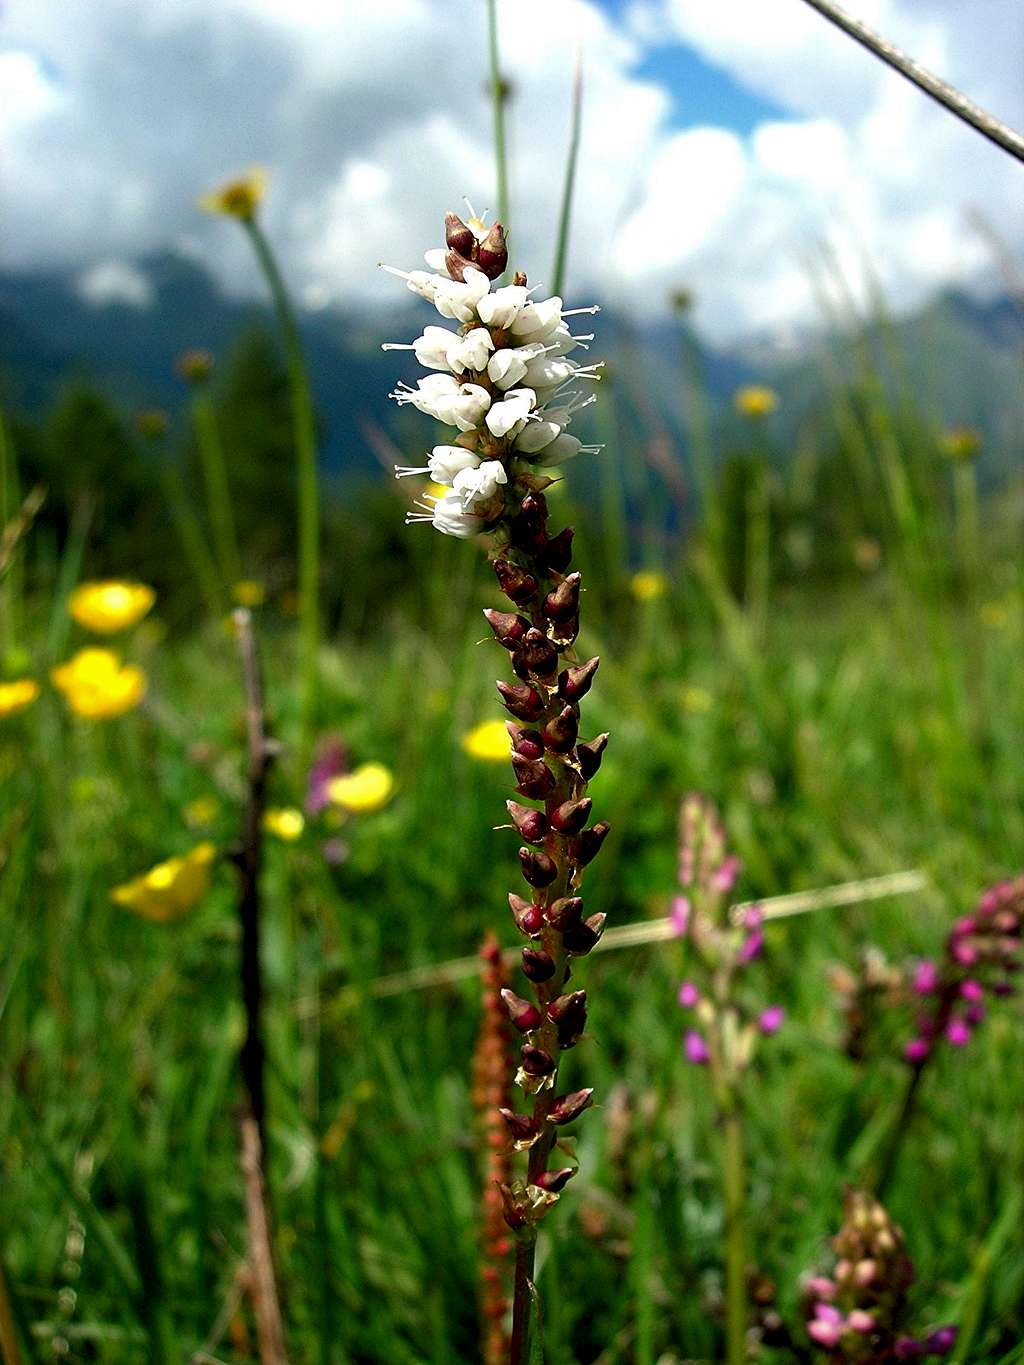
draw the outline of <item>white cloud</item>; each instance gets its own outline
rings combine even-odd
[[[540,282],[549,268],[569,121],[569,86],[577,46],[583,45],[586,76],[585,117],[571,256],[573,293],[591,285],[624,306],[660,307],[669,290],[684,284],[698,296],[700,322],[718,337],[810,319],[816,310],[804,256],[823,238],[853,271],[868,257],[899,305],[913,302],[945,282],[971,280],[985,264],[984,252],[965,227],[967,209],[978,208],[1012,241],[1021,235],[1021,170],[831,28],[797,0],[642,0],[617,28],[591,0],[502,0],[500,18],[505,63],[516,90],[510,118],[514,254]],[[441,213],[464,195],[495,206],[483,7],[430,0],[241,0],[97,0],[75,7],[58,0],[8,0],[0,28],[0,82],[18,97],[6,100],[5,178],[18,191],[8,199],[1,260],[15,269],[50,263],[105,269],[175,240],[204,257],[239,291],[257,288],[245,243],[229,223],[202,219],[193,206],[197,194],[245,165],[262,161],[273,173],[266,223],[303,298],[344,302],[394,297],[393,285],[375,269],[380,258],[411,266],[438,237]],[[860,0],[859,12],[1012,121],[1024,122],[1019,91],[1021,25],[1015,0],[975,0],[969,16],[952,0]],[[704,57],[793,114],[789,121],[763,124],[745,139],[723,128],[671,129],[667,92],[634,74],[646,46],[670,38],[691,43]]]
[[[75,282],[76,293],[85,301],[95,306],[125,305],[135,308],[148,307],[153,301],[154,296],[151,284],[143,272],[128,261],[107,260],[88,268],[80,273]]]

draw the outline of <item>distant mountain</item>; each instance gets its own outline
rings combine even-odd
[[[173,363],[182,350],[200,345],[221,356],[246,325],[271,322],[267,308],[227,297],[200,263],[166,251],[137,261],[135,267],[147,286],[145,302],[117,297],[103,304],[82,296],[79,275],[56,270],[26,274],[0,274],[0,403],[28,415],[42,411],[69,375],[88,376],[128,412],[152,406],[174,409],[184,397]],[[915,315],[875,330],[868,343],[883,367],[902,374],[905,387],[938,425],[971,424],[985,431],[989,472],[1020,462],[1022,419],[1021,358],[1024,342],[1020,311],[1008,297],[984,303],[950,292]],[[423,429],[407,425],[385,397],[399,375],[416,376],[412,357],[381,354],[380,338],[412,336],[424,323],[424,309],[410,297],[408,305],[383,315],[328,309],[303,314],[302,324],[324,436],[324,465],[343,474],[376,469],[372,431],[409,430],[413,442],[424,442]],[[620,402],[619,418],[682,443],[680,414],[685,372],[681,325],[671,317],[641,329],[610,310],[600,316],[598,354],[607,360]],[[841,337],[810,338],[798,347],[762,345],[723,350],[699,344],[702,376],[712,408],[728,423],[728,399],[739,384],[754,381],[771,383],[782,395],[778,430],[788,439],[807,410],[822,398],[824,347],[842,372],[853,373],[854,341]]]

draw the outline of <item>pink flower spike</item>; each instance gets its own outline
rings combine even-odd
[[[972,945],[967,943],[955,942],[951,949],[952,955],[957,962],[965,966],[972,966],[978,961],[978,950]]]
[[[735,885],[741,870],[741,864],[739,858],[730,854],[714,872],[711,879],[711,886],[713,890],[723,895],[729,894]]]
[[[808,1324],[808,1333],[815,1342],[827,1349],[831,1349],[838,1345],[842,1335],[842,1327],[838,1324],[827,1322],[821,1319],[817,1319]]]
[[[953,925],[951,931],[952,936],[959,937],[975,932],[977,928],[977,922],[975,916],[963,916],[956,920]]]
[[[780,1005],[773,1005],[762,1011],[758,1018],[758,1028],[762,1035],[771,1036],[777,1033],[783,1024],[785,1016],[785,1009]]]
[[[828,1300],[833,1298],[836,1292],[836,1285],[832,1280],[824,1276],[816,1276],[810,1280],[807,1287],[810,1294],[816,1298]]]
[[[970,1027],[965,1020],[953,1018],[947,1026],[945,1036],[950,1045],[958,1047],[966,1046],[970,1041],[972,1034]]]
[[[685,936],[688,931],[691,914],[691,905],[688,897],[681,895],[677,895],[672,902],[670,913],[670,918],[675,934],[680,937]]]
[[[904,1058],[912,1065],[918,1066],[924,1063],[931,1051],[931,1044],[923,1038],[916,1038],[909,1041],[904,1048]]]
[[[847,1326],[854,1331],[866,1335],[871,1333],[875,1328],[875,1321],[872,1315],[865,1310],[853,1309],[847,1317]]]
[[[964,1016],[967,1023],[971,1028],[975,1028],[984,1020],[985,1014],[985,1009],[983,1005],[979,1004],[968,1006]]]
[[[749,931],[758,929],[762,926],[764,919],[763,909],[758,904],[750,907],[745,911],[741,922],[743,927]]]
[[[705,1041],[701,1034],[694,1030],[688,1030],[685,1036],[684,1043],[684,1055],[689,1062],[694,1065],[706,1065],[710,1058],[709,1050]]]
[[[934,992],[938,983],[938,971],[936,965],[933,961],[926,959],[919,963],[914,972],[912,980],[912,991],[918,995],[928,995]]]
[[[982,1001],[984,997],[984,992],[980,982],[970,979],[963,982],[960,987],[960,994],[962,998],[972,1003],[978,1003]]]
[[[692,982],[686,981],[680,985],[678,993],[678,1002],[680,1006],[686,1009],[692,1009],[697,1005],[700,999],[700,994],[696,986]]]
[[[839,1309],[827,1302],[817,1302],[814,1308],[815,1318],[836,1325],[841,1325],[843,1321],[843,1316]]]

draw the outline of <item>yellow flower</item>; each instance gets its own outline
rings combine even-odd
[[[504,722],[498,718],[481,722],[463,736],[462,747],[465,753],[478,760],[488,762],[504,762],[509,760],[511,752],[511,740]]]
[[[186,823],[192,828],[199,828],[206,827],[212,824],[220,810],[220,804],[216,797],[209,795],[204,795],[193,800],[186,805],[183,812]]]
[[[710,712],[714,700],[708,691],[700,687],[691,685],[683,688],[681,698],[684,709],[692,714],[700,714]]]
[[[392,772],[379,762],[368,762],[351,772],[331,779],[326,785],[326,793],[332,803],[351,813],[365,813],[375,811],[387,804],[393,793],[395,783]]]
[[[969,427],[956,427],[945,432],[940,436],[939,443],[940,452],[947,458],[956,461],[966,461],[977,457],[982,447],[982,435],[977,429]]]
[[[259,607],[264,603],[266,596],[266,591],[263,584],[255,580],[242,580],[233,584],[232,593],[234,601],[240,606],[251,608]]]
[[[268,808],[264,814],[263,829],[284,842],[291,843],[297,841],[301,836],[305,827],[305,819],[301,811],[296,808]]]
[[[754,385],[741,386],[735,393],[733,401],[737,412],[743,416],[756,419],[765,417],[771,414],[778,408],[779,400],[777,393],[769,387]]]
[[[227,182],[216,190],[206,194],[198,200],[198,206],[207,212],[234,217],[243,221],[251,221],[255,216],[256,209],[265,196],[267,184],[267,174],[263,167],[254,166],[241,176]]]
[[[652,570],[640,570],[633,575],[630,584],[630,590],[633,596],[639,601],[651,601],[663,596],[667,588],[667,580],[662,573]]]
[[[216,850],[211,842],[203,842],[184,855],[171,858],[112,890],[111,899],[117,904],[145,918],[159,922],[171,920],[185,914],[196,906],[209,889]]]
[[[106,580],[84,583],[74,590],[69,600],[69,611],[74,620],[84,628],[98,634],[114,634],[134,626],[149,612],[155,601],[155,591],[147,585],[123,580]]]
[[[23,678],[6,682],[0,682],[0,719],[14,714],[26,708],[34,702],[40,694],[39,684],[32,678]]]
[[[54,685],[63,693],[68,704],[77,715],[91,719],[106,719],[121,715],[138,705],[147,690],[147,679],[143,670],[131,665],[122,665],[118,655],[107,649],[91,647],[82,649],[68,662],[53,669],[51,675]]]

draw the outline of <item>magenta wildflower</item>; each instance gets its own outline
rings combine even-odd
[[[758,1026],[760,1033],[764,1036],[771,1036],[777,1033],[782,1026],[785,1016],[785,1009],[780,1005],[773,1005],[762,1011],[758,1018]]]
[[[685,981],[679,986],[678,997],[678,1002],[681,1007],[688,1009],[694,1008],[699,1003],[700,995],[698,988],[691,981]]]
[[[695,1030],[690,1029],[686,1032],[684,1040],[684,1054],[687,1060],[694,1065],[706,1065],[710,1059],[710,1052],[703,1036]]]
[[[348,769],[348,758],[346,749],[339,736],[327,735],[320,743],[313,763],[309,771],[305,806],[308,815],[318,815],[331,803],[326,789],[333,778],[343,775]]]
[[[945,1036],[950,1045],[957,1047],[965,1047],[970,1041],[972,1032],[965,1019],[959,1018],[954,1018],[948,1024],[945,1031]]]
[[[912,991],[918,995],[929,995],[933,993],[938,985],[939,977],[938,968],[934,961],[926,959],[918,964],[914,972],[912,980]]]
[[[670,917],[675,934],[681,938],[686,935],[689,926],[691,909],[690,900],[684,895],[678,895],[673,898],[670,913]]]

